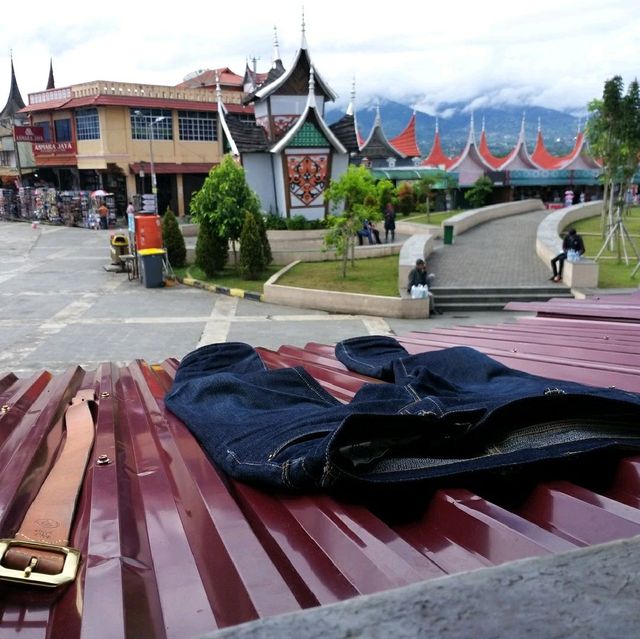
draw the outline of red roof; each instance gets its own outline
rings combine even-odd
[[[541,130],[538,130],[535,146],[530,158],[542,169],[547,170],[551,170],[559,168],[572,155],[559,157],[551,154],[545,147]]]
[[[32,112],[56,110],[64,110],[89,106],[122,106],[134,108],[163,108],[168,109],[217,112],[218,108],[216,101],[185,100],[172,98],[163,98],[110,94],[98,94],[96,95],[55,101],[26,106],[21,112]],[[254,110],[252,106],[246,106],[239,104],[225,102],[225,107],[230,113],[253,114]]]
[[[397,136],[390,140],[390,143],[401,153],[408,157],[420,157],[421,153],[418,147],[416,137],[416,115],[414,111],[409,122],[405,129]]]
[[[197,88],[216,87],[216,74],[218,74],[221,87],[232,87],[242,91],[244,78],[233,72],[227,67],[216,69],[208,69],[199,74],[184,81],[176,86],[178,88]]]
[[[511,154],[503,157],[498,157],[493,155],[490,150],[488,144],[485,130],[483,129],[481,133],[480,141],[478,147],[479,153],[486,162],[495,169],[501,166],[509,158]]]
[[[425,166],[432,166],[436,167],[443,166],[448,168],[455,162],[456,158],[451,158],[446,155],[442,149],[440,136],[438,128],[436,130],[433,143],[430,151],[426,159],[421,164]]]

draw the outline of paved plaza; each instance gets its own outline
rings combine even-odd
[[[367,334],[401,334],[413,330],[426,330],[442,324],[485,323],[516,320],[514,313],[485,313],[447,314],[423,320],[408,320],[335,314],[275,305],[217,294],[181,285],[147,289],[137,280],[129,281],[126,274],[105,271],[109,263],[109,232],[84,229],[2,222],[0,229],[0,373],[14,372],[21,378],[43,370],[60,372],[77,363],[89,371],[105,361],[123,365],[140,358],[154,364],[170,357],[180,358],[202,344],[223,341],[238,341],[274,349],[283,344],[304,346],[307,342],[335,343],[346,338]]]

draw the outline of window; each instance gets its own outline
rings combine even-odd
[[[153,140],[173,140],[173,134],[172,111],[165,109],[130,109],[132,140],[148,140],[151,136]]]
[[[61,120],[54,120],[55,134],[56,142],[67,142],[72,141],[71,128],[71,119],[65,119]]]
[[[213,141],[217,140],[217,118],[215,113],[209,112],[187,111],[179,111],[179,136],[180,140],[200,141]]]
[[[33,126],[42,127],[43,131],[43,134],[45,142],[52,142],[51,125],[49,121],[44,121],[40,122],[35,122]]]
[[[100,128],[98,112],[97,108],[76,109],[75,116],[77,140],[93,140],[100,139]]]

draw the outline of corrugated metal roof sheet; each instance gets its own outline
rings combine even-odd
[[[76,582],[58,592],[41,592],[7,583],[0,583],[0,632],[2,636],[55,637],[195,637],[213,629],[334,602],[450,574],[632,536],[640,534],[640,456],[600,459],[597,470],[555,466],[539,470],[526,481],[441,485],[438,490],[411,497],[420,506],[400,517],[378,506],[344,502],[325,495],[299,496],[273,494],[233,481],[214,468],[184,425],[164,407],[164,395],[171,386],[178,362],[172,359],[155,366],[139,360],[122,367],[104,363],[92,372],[71,366],[63,375],[44,373],[22,380],[11,374],[0,377],[0,533],[12,536],[57,453],[62,436],[55,422],[77,389],[93,388],[98,398],[95,445],[79,502],[72,539],[83,558]],[[537,317],[495,326],[453,327],[399,337],[409,351],[418,352],[453,345],[470,345],[516,368],[550,376],[640,391],[640,323]],[[346,402],[368,378],[349,372],[334,358],[332,346],[310,343],[303,348],[283,346],[276,351],[259,350],[268,367],[302,365],[328,390]],[[96,465],[98,455],[107,455],[111,463]]]

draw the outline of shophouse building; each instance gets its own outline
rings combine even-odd
[[[135,193],[152,193],[154,173],[157,185],[158,209],[161,213],[169,207],[181,216],[188,214],[191,194],[200,188],[211,168],[218,164],[225,150],[219,128],[217,93],[204,86],[196,88],[127,83],[100,80],[29,94],[28,104],[20,112],[29,116],[31,125],[43,128],[45,142],[32,144],[39,178],[61,190],[104,190],[114,194],[118,213],[124,212],[128,201]],[[253,119],[253,107],[241,104],[242,92],[224,87],[223,96],[226,109],[240,118]]]

